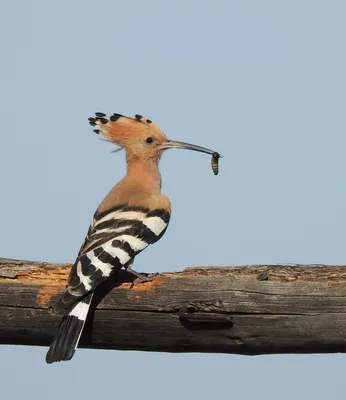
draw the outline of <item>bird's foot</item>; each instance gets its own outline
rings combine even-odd
[[[158,273],[150,274],[150,276],[149,276],[146,274],[141,274],[135,271],[130,268],[127,268],[126,271],[134,275],[136,278],[132,283],[130,287],[131,290],[135,285],[136,285],[140,283],[149,282],[153,281],[154,278],[159,275]]]

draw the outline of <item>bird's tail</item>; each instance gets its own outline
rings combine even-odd
[[[76,348],[77,348],[88,313],[91,301],[93,296],[93,291],[76,304],[69,314],[64,317],[59,327],[58,331],[51,344],[46,356],[46,362],[51,363],[66,360],[70,360],[73,356]]]

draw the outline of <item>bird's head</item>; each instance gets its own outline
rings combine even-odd
[[[140,115],[136,114],[134,118],[127,117],[120,114],[115,114],[108,116],[103,113],[97,112],[95,117],[88,118],[90,125],[95,126],[95,132],[103,134],[109,142],[119,145],[120,149],[125,148],[128,159],[152,159],[158,162],[161,157],[164,150],[171,148],[178,148],[192,150],[202,152],[213,155],[215,152],[209,149],[183,142],[169,140],[159,127],[150,120],[145,118]]]

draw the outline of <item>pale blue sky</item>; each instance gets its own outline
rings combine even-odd
[[[96,111],[145,115],[157,123],[169,137],[213,148],[224,154],[217,178],[211,173],[209,156],[179,150],[167,152],[162,160],[163,192],[171,198],[173,210],[170,226],[164,238],[137,258],[136,269],[140,271],[172,271],[195,265],[234,265],[283,262],[345,264],[346,189],[345,184],[346,3],[342,1],[295,0],[287,1],[196,1],[6,1],[1,8],[0,114],[3,124],[0,164],[2,193],[0,201],[2,226],[0,257],[63,262],[73,261],[86,232],[91,216],[104,195],[125,172],[124,154],[110,154],[111,146],[97,139],[86,119]],[[295,355],[251,357],[209,354],[176,354],[79,350],[72,362],[46,366],[44,358],[47,348],[1,346],[0,351],[1,398],[21,399],[102,398],[218,398],[291,399],[293,395],[299,398],[344,398],[345,355]]]

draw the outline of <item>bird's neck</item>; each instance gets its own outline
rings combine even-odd
[[[161,191],[161,175],[159,170],[158,163],[156,160],[149,158],[127,158],[127,174],[125,178],[126,181],[131,183],[144,191],[149,192],[153,194],[159,194]]]

